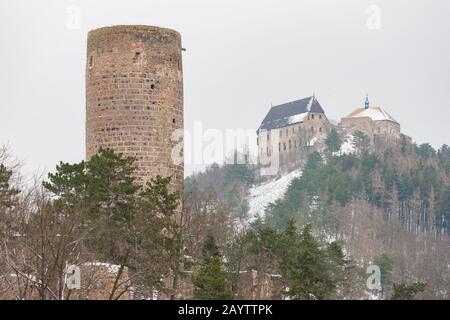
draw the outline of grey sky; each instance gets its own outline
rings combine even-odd
[[[450,142],[450,18],[450,0],[420,1],[393,0],[379,1],[351,0],[271,1],[265,0],[187,1],[153,0],[131,1],[92,0],[80,1],[44,0],[38,1],[0,0],[0,144],[9,144],[15,154],[26,163],[25,170],[29,173],[39,168],[52,170],[59,160],[74,162],[84,158],[84,124],[85,106],[84,73],[86,37],[90,29],[113,24],[145,24],[174,28],[182,34],[184,48],[185,122],[188,130],[195,120],[202,121],[204,128],[257,128],[270,106],[312,95],[314,90],[329,118],[338,120],[363,103],[364,96],[368,92],[372,105],[381,105],[401,123],[403,131],[419,143],[429,142],[436,146]],[[381,10],[381,28],[373,31],[367,27],[369,5],[377,5]],[[67,28],[68,9],[73,4],[81,9],[80,29]],[[186,172],[190,173],[194,167],[188,167]]]

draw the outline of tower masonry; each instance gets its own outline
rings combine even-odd
[[[183,125],[183,83],[181,35],[176,31],[157,27],[136,25],[137,26],[114,26],[97,29],[89,32],[87,44],[86,85],[86,154],[87,160],[101,148],[110,148],[125,155],[135,157],[137,161],[136,179],[143,182],[156,175],[171,176],[174,190],[181,192],[183,187],[182,133]]]

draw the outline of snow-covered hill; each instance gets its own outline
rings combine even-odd
[[[283,197],[293,179],[302,176],[302,169],[300,168],[285,175],[280,178],[276,178],[252,187],[249,191],[247,199],[249,204],[249,210],[247,219],[239,221],[238,229],[244,228],[259,218],[264,218],[264,213],[269,204],[274,203]],[[342,144],[340,151],[336,152],[335,155],[351,154],[355,152],[355,149],[353,145],[353,135],[347,135]]]
[[[301,176],[302,171],[300,168],[285,175],[280,178],[271,180],[255,186],[249,190],[248,200],[249,204],[249,209],[247,223],[250,223],[254,221],[259,217],[263,217],[264,211],[270,203],[273,203],[277,200],[283,197],[289,186],[293,179]]]

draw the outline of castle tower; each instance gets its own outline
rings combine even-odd
[[[174,140],[174,131],[180,132],[183,128],[183,87],[181,35],[173,30],[149,26],[116,26],[97,29],[89,32],[87,46],[86,83],[86,156],[88,160],[100,147],[113,149],[126,155],[137,157],[137,177],[141,182],[157,175],[171,176],[174,190],[182,191],[183,181],[182,144],[180,135]],[[172,154],[179,157],[180,161],[174,163]]]

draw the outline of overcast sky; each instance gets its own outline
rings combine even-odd
[[[27,174],[39,170],[52,170],[60,160],[71,162],[80,161],[84,156],[85,100],[85,56],[87,32],[94,28],[118,24],[143,24],[174,28],[182,34],[184,53],[185,123],[188,130],[196,120],[201,121],[205,129],[252,128],[256,130],[270,106],[309,96],[314,92],[329,118],[338,120],[362,104],[368,92],[372,106],[381,106],[402,124],[402,131],[419,143],[430,142],[436,147],[450,142],[450,1],[402,0],[371,1],[353,0],[270,1],[266,0],[186,1],[154,0],[128,1],[0,0],[0,144],[8,144],[16,156],[25,162]],[[186,173],[192,172],[194,166],[187,166]]]

